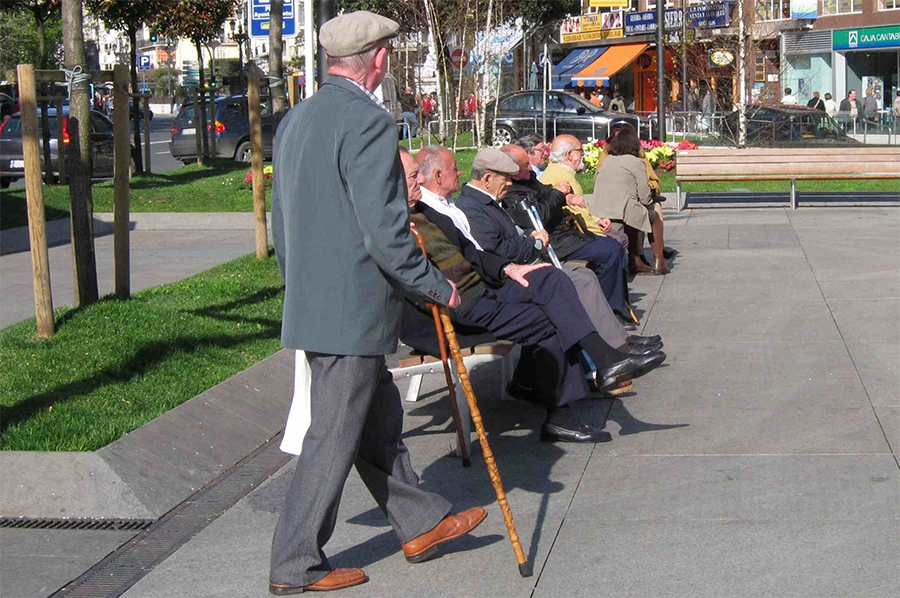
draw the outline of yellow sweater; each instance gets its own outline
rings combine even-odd
[[[539,178],[542,183],[550,185],[554,185],[562,181],[570,182],[574,194],[583,195],[583,190],[574,173],[571,169],[564,165],[559,163],[550,163]],[[587,208],[574,208],[567,206],[565,209],[574,214],[578,219],[584,229],[598,236],[606,236],[596,223],[597,218],[591,215]]]

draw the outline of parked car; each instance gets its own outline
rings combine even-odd
[[[849,137],[833,118],[823,111],[803,106],[773,104],[771,105],[750,105],[746,107],[747,127],[747,144],[757,146],[788,145],[820,145],[831,146],[844,144],[849,145],[859,143],[854,139]],[[723,117],[720,132],[725,141],[737,144],[739,135],[739,112],[735,111]]]
[[[24,158],[23,153],[21,113],[16,113],[8,120],[0,125],[0,186],[7,188],[15,180],[24,178]],[[114,173],[114,146],[113,123],[109,118],[97,111],[91,111],[91,120],[90,143],[93,178],[111,178]],[[59,172],[58,161],[57,118],[56,108],[49,108],[47,112],[50,135],[50,146],[51,170],[56,178]],[[64,147],[69,145],[68,124],[68,106],[63,107],[63,125],[62,130]],[[44,165],[43,134],[39,138],[40,157],[42,164],[42,172],[47,172]],[[40,130],[42,120],[39,108],[38,113],[38,125]],[[134,149],[132,144],[132,162]]]
[[[216,107],[215,122],[217,157],[232,158],[237,161],[249,163],[251,159],[248,104],[246,95],[236,95],[228,97],[215,98]],[[195,132],[196,124],[193,103],[186,103],[180,109],[171,130],[170,152],[173,157],[187,164],[196,160],[196,149]],[[264,159],[271,159],[273,148],[273,131],[271,113],[271,104],[269,98],[261,98],[262,129],[262,146]],[[209,108],[207,103],[207,118],[209,118]],[[207,131],[211,130],[211,125],[207,124]]]
[[[130,118],[132,121],[137,120],[143,121],[143,102],[139,102],[136,107],[133,101],[129,100],[129,106]],[[109,118],[114,118],[115,111],[111,102],[109,113]],[[149,117],[152,122],[154,117],[154,113],[151,108],[149,112]]]
[[[556,90],[547,92],[547,136],[551,138],[563,134],[571,134],[583,142],[606,138],[610,122],[614,119],[625,119],[631,121],[642,139],[649,139],[649,128],[646,121],[635,115],[605,111],[572,93]],[[492,139],[495,146],[511,143],[517,138],[533,132],[543,133],[543,90],[530,90],[506,94],[500,98],[496,118],[496,131],[493,132],[494,102],[486,104],[485,115],[487,138]]]

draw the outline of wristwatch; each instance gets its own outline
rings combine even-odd
[[[535,250],[539,251],[543,251],[544,246],[543,242],[539,239],[538,238],[534,238],[534,246]]]

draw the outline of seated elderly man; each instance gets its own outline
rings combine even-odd
[[[446,148],[439,146],[431,146],[423,149],[415,157],[424,182],[421,186],[422,202],[450,218],[462,234],[466,236],[478,249],[482,249],[477,240],[473,237],[467,215],[452,202],[453,194],[459,191],[460,172],[453,154]],[[566,264],[562,270],[571,280],[582,304],[599,334],[610,345],[627,354],[642,353],[663,348],[658,337],[648,338],[637,336],[629,337],[611,309],[594,272],[585,267]],[[548,262],[546,252],[535,248],[534,239],[541,236],[530,229],[530,224],[520,224],[521,228],[517,227],[497,205],[497,219],[501,222],[502,234],[509,237],[509,253],[493,252],[517,263],[533,263],[541,261]],[[512,175],[513,183],[502,202],[505,206],[510,195],[520,182],[516,175]],[[519,175],[524,171],[529,174],[528,161],[521,163]],[[525,152],[516,146],[507,146],[517,148],[520,160]],[[523,229],[527,229],[531,236],[526,236]],[[542,239],[548,239],[545,232]]]
[[[533,350],[533,366],[541,370],[535,378],[540,385],[541,396],[532,398],[547,407],[547,418],[541,429],[542,441],[601,442],[612,440],[609,434],[580,422],[566,406],[588,395],[588,388],[580,362],[580,351],[584,351],[596,365],[600,383],[610,394],[623,392],[632,386],[627,375],[638,376],[662,363],[666,354],[658,352],[637,356],[626,355],[611,347],[600,338],[578,300],[574,287],[565,275],[546,264],[522,265],[487,252],[478,251],[454,225],[450,218],[419,202],[422,178],[415,160],[401,148],[401,159],[406,175],[412,223],[423,239],[430,258],[457,287],[461,300],[460,306],[451,312],[456,321],[469,326],[486,329],[499,339],[514,341]],[[486,178],[489,190],[497,191],[507,185],[510,172],[519,169],[506,156],[496,150],[481,150],[473,163],[473,167],[491,174]]]
[[[571,135],[558,135],[552,142],[550,146],[549,159],[550,163],[542,173],[538,175],[540,182],[552,186],[564,181],[570,185],[573,193],[583,199],[583,190],[575,174],[585,171],[583,146],[577,138]],[[613,238],[627,248],[628,244],[628,236],[612,229],[607,220],[599,218],[592,214],[587,206],[582,201],[581,205],[575,204],[568,205],[565,209],[576,215],[585,231],[601,237],[605,236]]]
[[[536,176],[540,176],[545,168],[550,149],[542,136],[536,133],[532,133],[524,136],[516,140],[515,144],[521,147],[528,153],[530,169]]]
[[[533,262],[536,247],[540,252],[548,242],[547,233],[535,233],[530,245],[522,240],[508,216],[498,204],[507,192],[507,187],[501,188],[496,196],[486,190],[483,178],[486,173],[479,172],[473,169],[472,178],[460,192],[456,204],[467,216],[473,236],[484,249],[521,263],[530,257]],[[625,322],[630,311],[628,304],[628,292],[625,275],[626,253],[623,247],[615,240],[590,234],[580,234],[575,231],[575,239],[566,234],[566,241],[553,245],[560,260],[584,260],[596,274],[610,307],[620,315],[621,321]],[[583,197],[571,193],[571,185],[563,180],[557,184],[564,202],[569,205],[583,206]],[[560,227],[566,227],[559,212],[556,219],[546,226],[555,234]],[[520,170],[518,164],[514,176],[519,176]]]

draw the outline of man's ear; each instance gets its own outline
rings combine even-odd
[[[387,58],[389,54],[389,50],[385,47],[380,47],[376,53],[374,59],[374,66],[380,71],[387,71]]]

